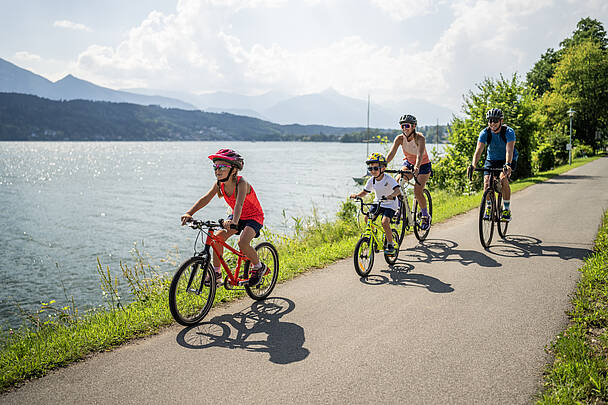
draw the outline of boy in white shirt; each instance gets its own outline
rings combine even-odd
[[[386,169],[387,163],[386,158],[380,153],[372,153],[366,161],[368,172],[372,175],[361,192],[350,195],[350,198],[362,197],[373,191],[375,194],[374,204],[379,204],[379,209],[378,214],[382,214],[382,224],[388,244],[385,253],[392,255],[397,252],[394,246],[392,232],[390,227],[391,219],[399,207],[398,202],[396,197],[400,194],[399,186],[395,179],[389,175],[384,173]]]

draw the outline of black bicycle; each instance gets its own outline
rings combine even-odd
[[[479,234],[481,243],[484,248],[488,248],[493,238],[494,225],[495,223],[499,236],[504,239],[506,235],[509,222],[501,219],[500,207],[502,207],[502,188],[500,178],[500,174],[504,170],[499,168],[475,168],[475,171],[488,172],[490,176],[490,186],[484,191],[479,211]]]

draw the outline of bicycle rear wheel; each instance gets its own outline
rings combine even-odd
[[[184,262],[176,272],[172,280],[169,291],[169,303],[170,311],[174,319],[180,324],[186,326],[194,325],[204,318],[211,308],[214,300],[216,289],[216,277],[214,272],[211,267],[209,258],[204,259],[200,257],[192,257]]]
[[[496,218],[498,232],[499,236],[503,239],[505,239],[509,222],[501,220],[501,211],[500,211],[502,207],[502,194],[498,194],[497,203],[497,220]]]
[[[355,248],[354,255],[354,263],[355,269],[357,273],[360,277],[367,277],[371,271],[374,261],[374,250],[373,241],[368,237],[362,237],[357,243]]]
[[[399,235],[395,229],[391,229],[393,238],[393,242],[395,246],[396,252],[396,253],[392,255],[388,255],[385,250],[384,255],[385,261],[390,265],[394,265],[397,260],[399,253],[399,244],[397,243]],[[384,243],[384,249],[386,249],[388,243],[385,236]]]
[[[414,197],[414,233],[416,237],[419,241],[425,240],[430,230],[431,226],[433,210],[432,203],[432,199],[430,193],[427,189],[424,189],[423,192],[427,205],[427,211],[430,216],[429,227],[424,231],[420,226],[421,209],[417,201]]]
[[[481,243],[484,248],[489,248],[493,235],[494,227],[494,222],[496,215],[493,189],[492,191],[489,187],[484,193],[482,199],[479,212],[479,234]]]
[[[266,298],[271,293],[275,286],[279,275],[279,259],[277,250],[270,242],[263,242],[255,246],[260,262],[266,265],[267,269],[258,285],[252,286],[245,285],[245,290],[250,297],[255,300],[261,300]],[[250,266],[248,261],[245,267],[245,278],[249,277]]]

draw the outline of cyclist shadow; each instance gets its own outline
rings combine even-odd
[[[431,263],[437,261],[444,263],[447,262],[457,262],[465,266],[475,264],[484,267],[500,267],[503,265],[490,256],[481,251],[474,250],[456,249],[460,245],[454,241],[443,239],[428,239],[411,248],[403,250],[401,250],[397,263]]]
[[[551,245],[543,244],[543,241],[535,237],[527,235],[508,235],[502,240],[500,244],[490,246],[489,251],[499,256],[510,257],[518,257],[527,258],[536,256],[557,257],[564,260],[568,260],[575,259],[582,260],[592,253],[591,249],[576,247],[561,245]]]
[[[254,302],[251,307],[233,314],[228,314],[217,316],[206,322],[183,329],[176,337],[177,343],[184,347],[192,349],[202,349],[212,347],[222,347],[230,349],[243,349],[248,351],[269,353],[271,362],[278,364],[287,364],[303,360],[310,354],[309,350],[303,347],[305,340],[304,328],[294,323],[279,321],[282,316],[292,311],[295,307],[294,302],[288,299],[279,297],[274,297],[261,301]],[[252,335],[258,335],[266,333],[267,339],[251,339]]]
[[[381,275],[373,274],[366,278],[362,277],[360,281],[365,284],[370,285],[389,285],[414,286],[427,288],[430,292],[439,293],[449,293],[455,291],[451,285],[431,276],[411,272],[415,266],[407,263],[404,264],[396,264],[384,270],[381,270],[382,273],[387,273],[387,275],[379,274]]]

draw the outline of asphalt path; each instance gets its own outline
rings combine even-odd
[[[513,218],[506,241],[496,236],[489,250],[481,248],[477,228],[477,209],[433,227],[427,241],[420,245],[412,235],[404,239],[397,264],[391,269],[378,254],[370,278],[360,279],[355,273],[351,258],[305,274],[277,286],[271,299],[255,304],[248,298],[214,308],[199,327],[173,326],[156,335],[92,357],[33,381],[0,397],[2,403],[44,404],[53,403],[287,403],[531,403],[541,388],[542,372],[550,359],[544,348],[566,327],[570,295],[574,291],[584,256],[589,255],[604,209],[608,207],[608,158],[603,158],[512,195]]]

